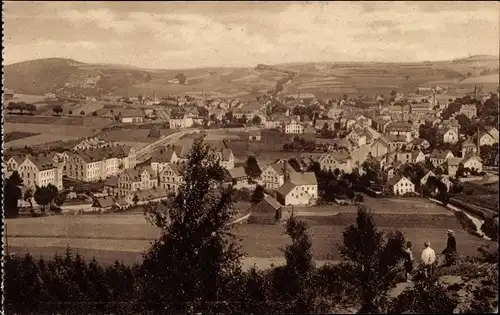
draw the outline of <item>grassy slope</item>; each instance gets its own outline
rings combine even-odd
[[[115,94],[134,96],[140,93],[152,97],[153,89],[158,97],[179,93],[184,94],[200,93],[203,89],[207,96],[236,97],[251,99],[265,91],[272,89],[278,80],[286,76],[286,74],[273,68],[258,70],[254,68],[206,68],[171,70],[144,70],[118,65],[92,65],[79,63],[73,60],[52,58],[30,61],[9,65],[4,68],[6,86],[20,93],[33,94],[43,94],[61,87],[67,82],[80,82],[90,76],[102,75],[102,79],[96,86]],[[296,94],[299,89],[304,93],[311,92],[321,98],[356,93],[370,94],[381,93],[388,94],[393,88],[403,92],[412,91],[418,86],[434,82],[451,84],[466,76],[470,71],[476,77],[482,70],[498,68],[498,58],[486,56],[467,58],[455,61],[403,64],[404,63],[301,63],[289,65],[279,65],[280,69],[298,71],[297,77],[285,86],[285,93]],[[492,75],[482,78],[471,78],[463,81],[462,86],[468,87],[472,82],[492,84],[499,84]],[[190,82],[186,85],[168,84],[168,80],[172,79],[179,72],[184,73]],[[97,93],[97,89],[84,89],[87,94]],[[74,88],[75,93],[80,89]]]

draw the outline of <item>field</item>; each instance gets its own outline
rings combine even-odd
[[[21,139],[38,135],[38,133],[34,133],[19,131],[12,131],[14,132],[9,132],[4,135],[4,140],[6,143],[9,142]]]
[[[67,141],[92,136],[100,129],[113,123],[110,120],[93,117],[64,117],[42,116],[17,116],[8,116],[4,117],[4,124],[5,132],[15,132],[32,133],[36,135],[11,141],[6,144],[7,147],[24,147],[25,145],[32,146],[60,141]]]
[[[142,214],[107,214],[105,215],[57,216],[39,218],[7,219],[6,224],[10,251],[23,252],[27,250],[36,254],[49,254],[62,251],[69,246],[89,255],[95,255],[106,262],[116,259],[132,262],[140,260],[140,253],[147,249],[150,243],[159,236],[159,229],[147,223]],[[367,205],[374,210],[374,219],[378,227],[385,231],[400,230],[410,242],[415,243],[415,248],[419,250],[425,240],[429,240],[438,253],[446,246],[446,229],[454,229],[460,254],[475,255],[478,247],[489,242],[471,235],[463,230],[455,216],[445,209],[424,200],[409,200],[405,198],[392,200],[367,199]],[[313,255],[316,260],[338,261],[340,257],[338,247],[342,242],[342,234],[346,226],[355,222],[355,213],[344,206],[340,212],[335,206],[318,208],[315,216],[312,208],[309,214],[297,208],[298,215],[303,217],[309,225],[313,246]],[[289,243],[288,237],[283,235],[284,229],[282,225],[243,224],[235,227],[234,232],[242,241],[243,250],[248,256],[245,265],[256,263],[262,267],[282,261],[283,255],[280,248]],[[387,211],[388,207],[393,207],[401,203],[401,211],[396,214],[394,210]]]
[[[118,65],[86,64],[73,60],[57,58],[33,60],[5,66],[5,85],[19,93],[32,94],[42,94],[62,88],[68,91],[83,92],[88,95],[100,96],[100,89],[119,95],[142,95],[151,96],[153,89],[158,97],[165,97],[169,95],[205,93],[206,97],[237,97],[245,100],[254,100],[257,95],[275,88],[276,82],[289,76],[281,70],[298,72],[297,78],[283,85],[285,94],[296,94],[299,89],[304,93],[311,92],[319,98],[329,98],[336,97],[340,94],[351,94],[358,93],[372,95],[382,93],[387,95],[395,87],[401,92],[414,91],[416,87],[433,81],[448,80],[454,82],[467,76],[469,72],[475,75],[499,68],[498,56],[473,56],[459,60],[436,62],[402,63],[379,63],[375,62],[365,63],[340,62],[303,63],[277,65],[276,67],[174,69],[170,70],[154,69],[139,69]],[[470,84],[486,84],[485,89],[494,85],[494,75],[488,75],[481,79],[469,78],[461,85],[468,89]],[[183,73],[190,82],[184,85],[167,83],[179,73]],[[92,87],[83,87],[88,78],[101,75],[102,79]],[[77,87],[65,88],[65,83],[70,83]]]

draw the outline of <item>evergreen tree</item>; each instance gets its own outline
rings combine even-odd
[[[257,185],[251,197],[251,202],[255,204],[258,203],[264,199],[265,195],[264,191],[264,187],[260,185]]]
[[[18,204],[18,200],[23,197],[22,191],[19,185],[22,185],[22,180],[19,175],[18,171],[14,171],[10,177],[6,180],[3,187],[4,191],[4,209],[5,217],[10,218],[17,217],[19,214]]]
[[[344,244],[340,248],[341,255],[355,266],[357,276],[354,280],[360,289],[360,296],[362,303],[362,308],[359,313],[378,313],[384,310],[382,308],[386,303],[387,291],[395,282],[396,277],[398,273],[397,265],[404,257],[404,248],[405,240],[403,235],[399,232],[392,233],[385,237],[383,232],[378,230],[373,221],[372,213],[365,206],[359,206],[355,225],[351,225],[343,232]]]
[[[166,308],[169,312],[178,312],[183,313],[208,307],[206,302],[210,302],[214,305],[222,305],[212,302],[223,301],[232,294],[226,290],[234,275],[240,273],[240,259],[242,255],[239,246],[230,232],[232,219],[235,213],[232,207],[233,202],[231,191],[222,187],[223,169],[210,153],[209,147],[203,144],[203,138],[198,138],[194,143],[188,157],[182,184],[177,195],[173,200],[147,210],[148,216],[151,222],[162,229],[161,238],[156,241],[145,255],[141,271],[143,275],[139,302],[147,304],[157,310]]]

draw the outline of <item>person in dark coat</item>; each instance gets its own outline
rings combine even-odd
[[[413,270],[413,263],[414,259],[412,251],[412,245],[411,241],[406,243],[405,256],[405,260],[404,264],[405,270],[405,280],[410,283],[411,278],[411,274]]]
[[[445,261],[446,265],[450,265],[454,263],[456,259],[457,249],[456,244],[456,240],[454,236],[454,232],[452,230],[448,230],[447,232],[448,236],[447,245],[445,249],[444,249],[442,253],[445,257]]]

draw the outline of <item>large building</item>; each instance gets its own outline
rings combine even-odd
[[[17,171],[22,179],[24,186],[32,188],[46,186],[50,184],[56,186],[59,190],[63,189],[62,179],[63,175],[63,165],[56,163],[51,159],[43,155],[35,156],[27,155],[23,157],[11,157],[6,162],[10,172]]]
[[[68,158],[66,162],[66,173],[69,178],[71,178],[83,181],[93,181],[104,180],[110,176],[116,175],[126,169],[134,168],[136,164],[135,151],[131,146],[116,146],[115,147],[81,150],[68,153]]]
[[[125,197],[129,195],[132,195],[138,191],[144,190],[148,190],[154,188],[158,186],[158,181],[157,177],[152,170],[148,165],[147,167],[128,169],[121,173],[118,177],[118,189],[120,197]]]
[[[307,172],[299,173],[295,172],[290,174],[284,184],[278,189],[277,193],[278,201],[284,205],[305,205],[314,204],[318,197],[318,186],[316,177],[313,172]]]

